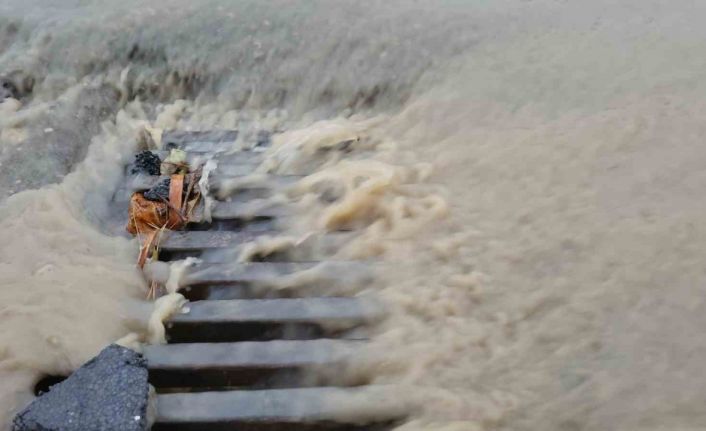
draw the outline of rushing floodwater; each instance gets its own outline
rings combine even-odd
[[[706,350],[701,331],[706,325],[706,211],[706,97],[706,3],[682,0],[388,1],[211,1],[5,0],[0,3],[0,76],[9,77],[23,97],[0,104],[0,420],[6,425],[14,412],[31,400],[34,383],[44,374],[66,374],[125,333],[145,331],[144,279],[135,267],[136,242],[109,234],[108,200],[121,177],[120,165],[135,149],[135,137],[141,128],[256,128],[291,131],[275,140],[285,146],[272,159],[283,171],[313,148],[357,136],[367,159],[328,160],[316,175],[340,184],[339,200],[305,215],[301,229],[323,231],[343,226],[360,227],[361,236],[339,253],[344,257],[374,258],[383,263],[379,281],[366,288],[388,302],[392,315],[377,331],[369,373],[376,382],[403,385],[402,394],[424,404],[404,430],[706,430],[706,378],[702,371]],[[312,209],[308,183],[295,198]]]

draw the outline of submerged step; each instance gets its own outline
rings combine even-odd
[[[160,242],[160,249],[174,252],[178,252],[209,249],[231,247],[254,240],[265,235],[273,235],[274,231],[264,230],[262,231],[178,231],[170,232],[168,236]]]
[[[245,204],[241,199],[236,201],[224,202],[220,201],[215,203],[211,211],[211,215],[212,219],[229,220],[243,220],[245,221],[259,219],[271,219],[279,217],[286,217],[292,214],[292,209],[284,205],[271,203],[263,201],[254,201],[249,204]]]
[[[253,284],[283,288],[303,285],[324,284],[330,286],[344,286],[356,287],[369,283],[374,279],[373,267],[367,263],[351,261],[328,261],[326,262],[260,262],[238,263],[205,263],[199,264],[192,268],[189,273],[184,275],[182,286],[193,286],[220,284]]]
[[[218,196],[246,195],[252,198],[268,197],[278,192],[282,193],[285,192],[304,177],[300,175],[284,175],[262,174],[242,176],[226,175],[222,175],[217,172],[210,179],[210,186],[212,191]]]
[[[160,241],[159,260],[164,261],[172,261],[185,259],[190,257],[199,258],[202,262],[213,263],[229,263],[238,260],[244,248],[249,244],[261,238],[275,237],[281,234],[276,227],[270,224],[250,224],[246,229],[211,231],[207,230],[199,230],[176,232],[172,232]],[[271,261],[280,254],[273,254]],[[284,257],[279,260],[292,260]]]
[[[190,272],[184,276],[182,285],[189,286],[193,286],[207,284],[214,284],[231,283],[235,284],[250,283],[271,283],[277,281],[283,276],[303,271],[310,270],[319,264],[314,262],[302,263],[280,262],[249,262],[247,263],[207,263],[199,264],[192,268]]]
[[[221,175],[217,173],[209,175],[209,184],[212,186],[221,182],[226,182],[234,188],[248,189],[253,188],[274,188],[293,184],[303,178],[303,176],[295,175],[279,175],[263,174],[243,176],[244,175]],[[156,175],[134,174],[128,176],[127,181],[134,189],[149,189],[166,177]]]
[[[260,165],[264,158],[264,152],[232,149],[228,150],[231,152],[207,152],[190,149],[185,151],[186,155],[186,160],[191,164],[196,162],[200,165],[209,159],[215,159],[218,163],[231,164],[244,164],[254,166]],[[169,156],[171,150],[153,150],[152,152],[158,155],[162,161]]]
[[[292,175],[287,176],[271,175],[222,175],[217,171],[209,177],[209,188],[212,193],[219,195],[236,196],[241,199],[260,199],[270,197],[279,192],[284,192],[303,177]],[[149,189],[167,177],[143,175],[130,175],[114,194],[114,200],[120,202],[127,202],[135,191],[141,191]]]
[[[217,166],[214,172],[216,175],[229,176],[244,176],[253,174],[258,164],[251,163],[235,162],[220,162]]]
[[[218,153],[204,152],[186,151],[186,162],[193,167],[203,166],[209,159],[213,159],[217,162],[217,166],[213,173],[218,175],[239,176],[248,175],[252,174],[265,158],[264,152],[234,150],[233,152],[225,153],[226,152]],[[170,150],[151,150],[163,161],[170,154]],[[133,175],[134,160],[126,165],[125,170],[126,174]],[[219,168],[226,167],[223,169]]]
[[[145,348],[144,355],[148,362],[150,383],[158,388],[205,388],[250,386],[263,387],[281,387],[362,384],[360,380],[336,371],[341,369],[363,345],[361,341],[320,339],[296,341],[282,340],[261,342],[213,343],[191,343],[149,346]]]
[[[259,253],[255,253],[248,259],[253,261],[280,262],[311,262],[333,254],[350,241],[352,233],[337,233],[310,235],[297,239],[288,236],[270,228],[230,231],[192,231],[170,232],[161,237],[159,259],[165,261],[177,260],[189,257],[196,257],[207,263],[229,264],[238,260],[242,253],[255,244],[270,244],[271,248],[267,246]]]
[[[244,136],[236,130],[183,131],[173,130],[163,132],[162,139],[162,144],[165,149],[177,148],[188,151],[210,152],[225,151],[232,149],[234,144],[239,138],[248,142],[244,142],[248,147],[255,148],[263,148],[269,146],[271,139],[271,133],[263,130],[259,131],[252,136]]]
[[[226,150],[232,148],[238,138],[239,134],[237,130],[211,130],[209,131],[165,131],[162,136],[162,146],[167,150],[174,148],[190,151],[210,152]]]
[[[157,396],[157,415],[153,430],[193,430],[300,431],[324,430],[369,431],[387,429],[408,414],[409,406],[400,399],[401,392],[385,387],[368,387],[351,389],[331,388],[314,388],[165,394]]]
[[[224,342],[286,339],[315,339],[338,335],[383,317],[381,308],[369,302],[354,298],[302,298],[296,299],[228,300],[207,300],[188,303],[188,312],[176,315],[165,324],[167,339],[170,343],[205,342]]]
[[[345,295],[363,290],[373,282],[375,268],[369,264],[364,262],[337,261],[315,262],[276,262],[223,263],[201,263],[191,268],[189,273],[184,275],[181,282],[182,292],[190,300],[211,299],[272,298],[298,296],[328,296]]]

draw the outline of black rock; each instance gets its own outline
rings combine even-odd
[[[271,146],[271,136],[272,136],[270,132],[263,130],[259,130],[261,131],[258,131],[256,139],[255,148],[263,148]]]
[[[136,174],[159,175],[161,162],[160,157],[150,151],[146,150],[135,155],[135,160],[130,169],[131,174]]]
[[[0,77],[0,102],[1,102],[8,98],[18,98],[18,92],[17,88],[13,82],[9,79]]]
[[[26,408],[15,417],[12,427],[12,431],[144,431],[148,429],[147,408],[149,390],[147,364],[145,359],[139,354],[131,350],[114,344],[107,347],[100,354],[83,365],[64,381],[51,387],[50,391],[38,397]]]
[[[151,188],[144,193],[145,199],[152,201],[160,201],[169,200],[170,184],[170,178],[166,178],[161,180]]]

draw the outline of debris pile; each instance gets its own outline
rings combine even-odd
[[[195,212],[201,201],[201,191],[198,185],[201,175],[201,168],[192,169],[187,161],[186,152],[173,148],[167,157],[162,161],[157,154],[148,150],[143,151],[135,156],[135,162],[129,167],[129,172],[134,175],[142,174],[152,176],[159,176],[152,186],[143,190],[137,190],[132,194],[129,205],[127,231],[139,238],[141,246],[137,265],[143,268],[148,258],[156,259],[158,255],[160,239],[165,230],[180,230],[190,221],[195,220]],[[155,296],[155,286],[151,286],[149,297]]]

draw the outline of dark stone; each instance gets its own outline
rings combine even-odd
[[[107,347],[100,354],[83,365],[64,381],[55,385],[46,393],[38,397],[26,408],[16,416],[13,423],[12,431],[144,431],[148,429],[147,408],[149,390],[147,364],[145,359],[139,354],[131,350],[114,344]]]
[[[164,178],[144,193],[145,199],[152,201],[168,201],[170,192],[170,178]]]
[[[14,83],[10,79],[0,77],[0,102],[1,102],[8,98],[18,98],[18,90]]]
[[[134,175],[137,174],[160,175],[160,169],[161,161],[158,155],[155,154],[150,151],[146,150],[135,155],[135,160],[130,168],[130,173]]]
[[[256,141],[255,148],[261,148],[270,147],[271,145],[271,136],[272,136],[270,132],[264,130],[260,130],[259,132],[258,130]]]

